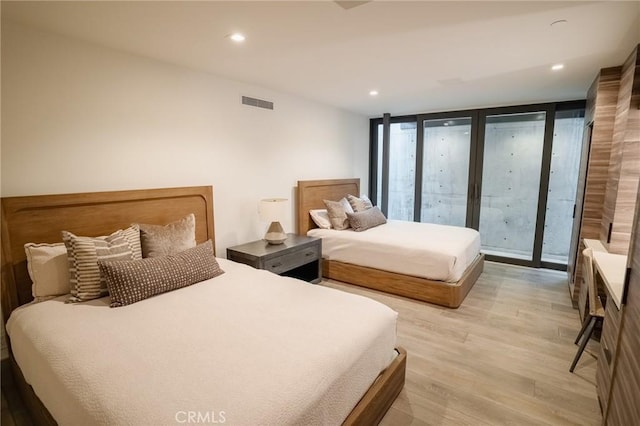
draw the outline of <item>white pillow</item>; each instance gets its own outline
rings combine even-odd
[[[326,209],[313,209],[309,212],[312,219],[320,229],[331,229],[331,224],[328,213]]]
[[[58,296],[70,293],[70,288],[69,267],[66,248],[64,243],[48,244],[44,243],[40,244],[28,243],[24,246],[27,259],[27,267],[29,275],[32,281],[32,294],[36,302],[43,301]]]

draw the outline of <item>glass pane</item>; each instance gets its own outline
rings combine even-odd
[[[488,116],[486,121],[483,160],[483,170],[480,218],[480,228],[482,251],[489,254],[528,260],[532,260],[535,234],[545,123],[545,112],[535,112],[533,113],[498,115]]]
[[[388,210],[388,218],[402,220],[413,221],[414,217],[416,145],[416,122],[410,123],[394,123],[390,125],[389,179]]]
[[[542,260],[555,263],[567,264],[568,260],[573,220],[573,212],[579,175],[580,160],[584,125],[584,110],[558,111],[555,117],[551,164],[543,242]]]
[[[453,119],[424,120],[423,124],[424,129],[423,173],[422,182],[421,222],[460,226],[466,226],[467,194],[471,137],[471,118],[457,118]]]
[[[379,123],[377,131],[377,192],[376,196],[375,205],[381,207],[382,203],[382,181],[383,159],[383,125]]]

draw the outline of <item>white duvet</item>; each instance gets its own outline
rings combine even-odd
[[[309,236],[322,238],[322,246],[323,258],[398,273],[447,282],[457,282],[467,268],[476,258],[480,251],[480,236],[478,231],[468,228],[416,222],[389,220],[387,223],[361,232],[356,232],[351,229],[344,230],[324,229],[313,229],[308,232]]]
[[[396,312],[373,300],[253,269],[247,266],[218,259],[225,275],[121,308],[108,308],[108,297],[80,304],[65,304],[61,298],[22,307],[13,312],[7,324],[14,355],[27,381],[60,425],[161,425],[193,423],[224,423],[232,425],[340,424],[379,374],[391,361],[396,341]]]

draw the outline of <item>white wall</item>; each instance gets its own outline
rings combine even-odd
[[[221,78],[201,72],[29,28],[10,22],[2,22],[2,72],[1,189],[4,196],[199,185],[214,185],[216,238],[218,255],[224,255],[226,247],[262,237],[266,225],[260,222],[257,213],[258,199],[266,197],[285,197],[291,199],[291,218],[282,224],[287,231],[294,231],[293,189],[299,179],[361,177],[363,192],[367,190],[368,150],[368,118],[293,96]],[[275,102],[275,110],[271,111],[240,105],[242,94]]]

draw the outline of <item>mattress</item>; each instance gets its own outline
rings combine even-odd
[[[313,229],[307,232],[309,236],[322,238],[323,258],[432,280],[454,283],[460,279],[467,268],[480,253],[480,235],[478,231],[468,228],[416,222],[389,220],[387,223],[361,232],[351,230]]]
[[[60,425],[156,425],[194,423],[224,423],[236,425],[340,424],[380,373],[394,358],[397,313],[386,306],[367,298],[277,275],[225,260],[218,259],[225,275],[120,308],[108,308],[109,297],[78,304],[64,304],[64,297],[17,308],[6,325],[15,358],[29,384]]]

